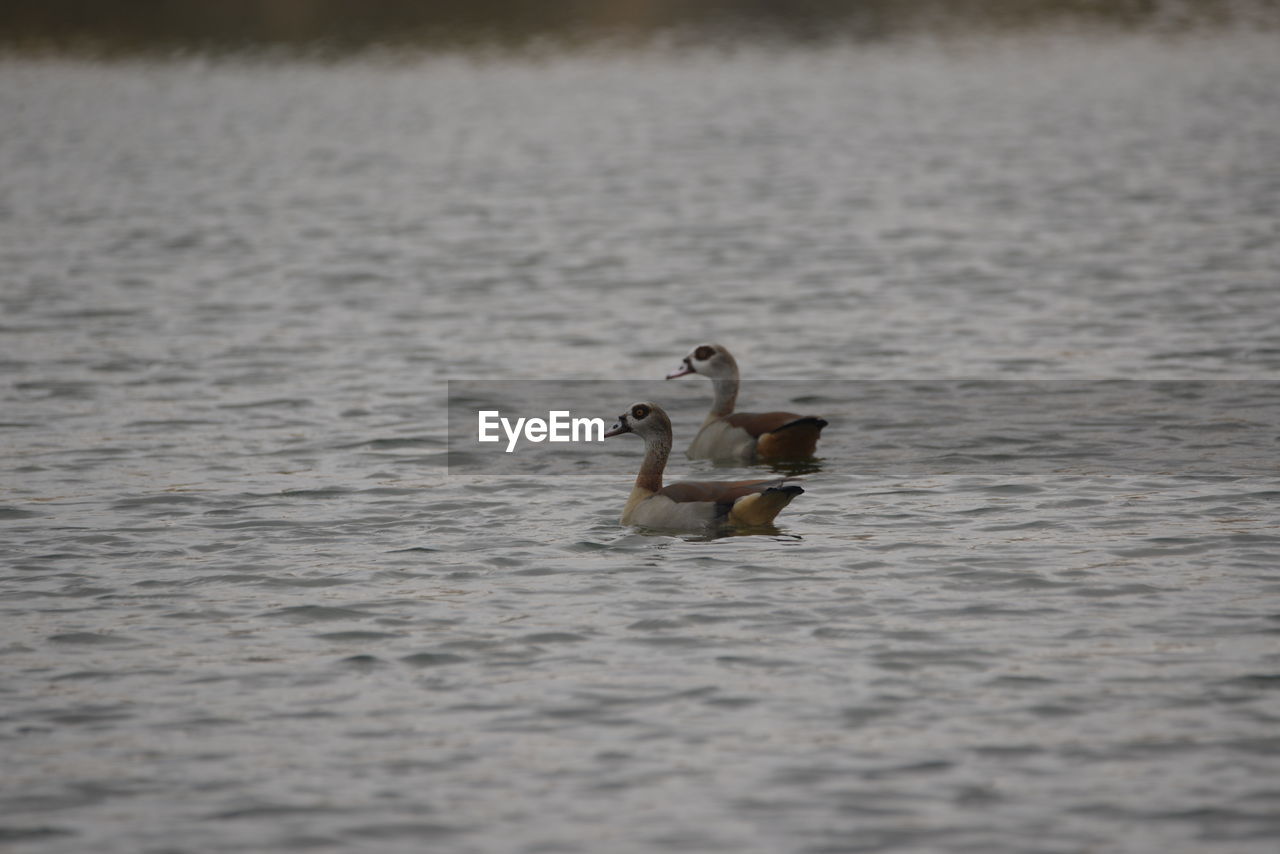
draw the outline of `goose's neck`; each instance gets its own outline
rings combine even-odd
[[[635,483],[636,488],[654,492],[661,490],[663,485],[663,474],[671,449],[672,440],[670,434],[664,436],[646,437],[646,450],[644,459]]]
[[[737,376],[725,378],[713,378],[712,382],[714,394],[714,400],[707,420],[714,420],[733,413],[738,392],[739,380]]]

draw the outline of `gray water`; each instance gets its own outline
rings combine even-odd
[[[1166,42],[1139,37],[956,44],[423,58],[376,56],[331,64],[243,59],[109,63],[10,58],[0,62],[0,443],[0,662],[0,841],[21,852],[396,851],[503,852],[1274,851],[1280,836],[1280,478],[1272,465],[1218,473],[1041,471],[1033,476],[858,473],[856,462],[878,427],[851,401],[829,396],[821,458],[773,533],[721,538],[626,530],[615,524],[641,449],[630,436],[611,440],[608,470],[571,477],[450,474],[445,467],[448,379],[657,379],[702,340],[730,345],[745,371],[744,408],[790,407],[794,401],[753,399],[750,380],[1280,380],[1277,202],[1280,197],[1280,53],[1268,37],[1228,34]],[[1276,423],[1227,411],[1211,440],[1275,446]],[[671,399],[697,410],[710,394],[699,377],[669,383]],[[762,471],[679,461],[671,474],[736,478]],[[608,399],[593,414],[612,417],[631,401]]]

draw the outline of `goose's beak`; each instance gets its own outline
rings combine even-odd
[[[605,438],[611,437],[631,432],[631,428],[627,422],[626,416],[620,416],[608,431],[603,434]]]
[[[687,357],[677,369],[666,375],[667,380],[687,375],[695,372]]]

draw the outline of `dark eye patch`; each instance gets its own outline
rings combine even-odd
[[[714,350],[711,346],[703,345],[697,348],[694,352],[694,358],[699,361],[708,361],[714,354]]]
[[[638,420],[645,418],[649,413],[649,408],[644,405],[635,405],[631,411],[631,416]]]

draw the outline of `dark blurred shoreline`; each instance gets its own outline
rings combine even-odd
[[[540,45],[568,47],[607,43],[632,46],[660,40],[699,43],[761,38],[793,42],[880,42],[902,37],[997,34],[1052,28],[1079,31],[1182,33],[1227,28],[1280,30],[1280,0],[899,0],[512,0],[470,0],[464,3],[431,0],[13,0],[0,4],[0,52],[112,56],[116,55],[275,50],[342,55],[374,48],[439,50]]]

